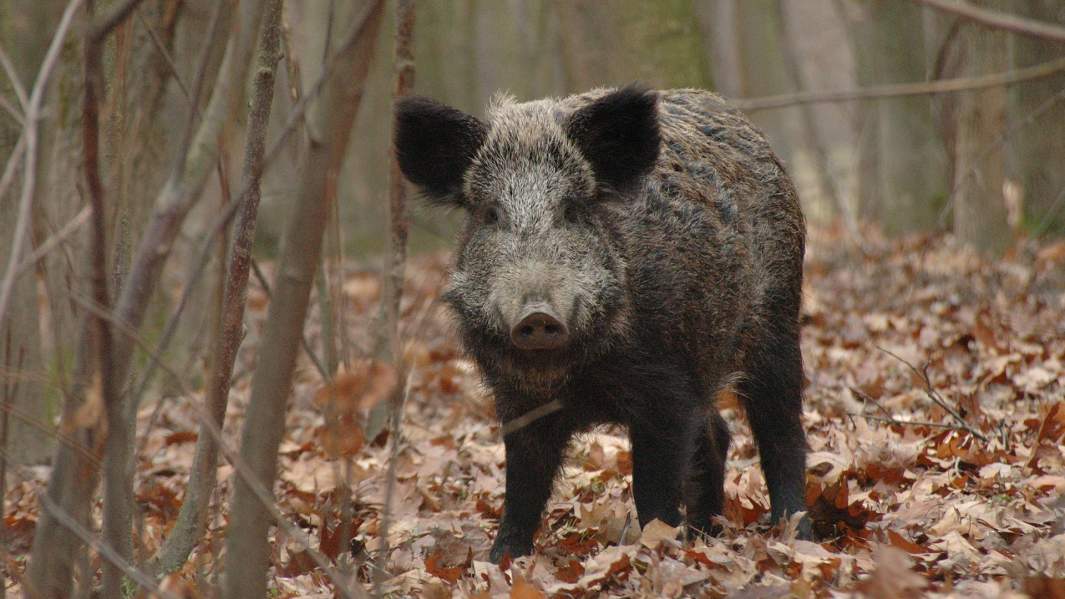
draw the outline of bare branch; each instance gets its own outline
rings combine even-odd
[[[27,256],[19,266],[15,276],[19,276],[29,269],[33,267],[35,263],[46,256],[84,225],[88,221],[92,211],[92,206],[85,206],[79,213],[65,224],[56,232],[39,245],[31,254]]]
[[[206,404],[210,422],[201,425],[189,482],[177,521],[149,568],[155,573],[164,573],[179,568],[200,540],[206,526],[209,501],[216,482],[218,448],[206,430],[208,426],[222,427],[227,406],[233,368],[241,340],[251,253],[261,189],[265,140],[273,97],[276,64],[280,59],[280,20],[282,9],[282,0],[271,0],[266,6],[249,121],[243,170],[244,190],[239,200],[240,210],[227,276],[223,277],[224,287],[219,330],[215,332]]]
[[[796,105],[814,103],[829,103],[960,92],[1014,85],[1020,83],[1050,77],[1065,70],[1065,57],[1026,68],[977,77],[951,79],[923,82],[892,84],[856,89],[825,92],[805,92],[746,99],[736,99],[731,104],[746,112],[784,108]]]
[[[24,126],[24,118],[20,111],[4,96],[0,96],[0,107],[7,111],[12,118],[20,126]]]
[[[174,79],[185,98],[187,99],[194,110],[198,107],[193,99],[193,95],[187,87],[176,66],[170,53],[167,49],[165,44],[156,31],[154,26],[145,19],[138,13],[138,19],[145,28],[148,33],[150,38],[169,69]]]
[[[89,40],[94,43],[100,42],[116,27],[126,20],[131,13],[144,1],[142,0],[124,0],[121,4],[113,7],[109,13],[105,15],[97,22],[93,24],[88,35]]]
[[[1065,28],[1057,25],[975,6],[963,1],[941,0],[911,0],[911,1],[991,27],[1059,43],[1065,43]]]
[[[3,173],[0,177],[0,201],[2,199],[14,178],[18,165],[24,157],[25,137],[24,133],[19,138],[11,154],[8,159]]]
[[[11,60],[1,45],[0,47],[0,63],[10,81],[23,112],[28,108],[29,100],[25,88],[20,80]]]

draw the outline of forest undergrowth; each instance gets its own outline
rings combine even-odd
[[[355,359],[327,384],[306,356],[301,357],[281,448],[280,479],[275,489],[279,511],[307,535],[318,550],[371,590],[393,597],[683,597],[819,597],[845,591],[879,598],[914,596],[1065,596],[1065,243],[1019,244],[1005,259],[985,260],[942,235],[865,243],[868,255],[857,254],[837,230],[814,230],[807,253],[802,336],[807,380],[805,418],[809,444],[807,502],[822,542],[795,540],[792,527],[768,527],[769,502],[755,447],[736,397],[725,391],[717,400],[735,435],[727,467],[724,531],[717,537],[685,540],[683,532],[657,522],[639,531],[631,496],[631,458],[624,430],[604,426],[574,441],[536,541],[536,555],[497,566],[486,561],[503,502],[504,452],[491,401],[471,361],[461,355],[446,309],[436,300],[446,276],[446,254],[418,256],[408,264],[401,323],[410,375],[399,381],[405,397],[400,431],[365,439],[363,415],[400,378],[381,365]],[[149,401],[138,416],[136,552],[150,557],[174,523],[193,458],[203,375],[188,374],[193,393]],[[219,580],[233,466],[221,466],[208,535],[182,570],[166,577],[163,588],[187,597],[214,596]],[[273,597],[333,597],[332,584],[298,540],[271,528]],[[4,496],[9,572],[21,574],[30,545],[47,468],[18,471],[23,480]],[[352,261],[343,274],[344,313],[351,356],[370,355],[379,288],[377,271]],[[268,301],[265,291],[251,283],[245,340],[239,356],[225,438],[236,448]],[[310,347],[319,348],[319,314],[312,311],[306,330]],[[383,528],[388,530],[388,559],[383,570],[376,559]],[[395,456],[391,510],[384,510],[391,456]],[[352,485],[350,511],[337,488]]]

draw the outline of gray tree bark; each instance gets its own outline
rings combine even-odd
[[[959,98],[957,114],[957,139],[955,149],[955,176],[953,204],[954,232],[960,240],[988,253],[996,254],[1005,249],[1011,239],[1003,193],[1007,147],[998,142],[1006,130],[1007,91],[1003,88],[993,88],[965,94]],[[1002,71],[1008,66],[1007,33],[974,25],[966,25],[961,35],[964,70],[972,74]],[[1001,8],[1001,1],[985,0],[979,4],[987,8]]]
[[[1065,207],[1058,203],[1061,194],[1065,192],[1065,150],[1065,101],[1059,101],[1040,118],[1038,125],[1019,128],[1010,143],[1011,176],[1019,180],[1023,189],[1025,223],[1036,232],[1051,230],[1060,233],[1065,232]],[[1052,77],[1016,87],[1012,92],[1008,110],[1010,122],[1020,122],[1065,89],[1065,72]],[[1065,56],[1065,45],[1025,36],[1013,36],[1013,67],[1021,68]],[[1012,3],[1017,13],[1027,17],[1065,26],[1065,7],[1060,0],[1016,0]],[[1056,161],[1047,157],[1060,157]]]
[[[876,145],[869,143],[865,150],[874,153],[877,161],[877,188],[879,221],[888,233],[901,233],[933,227],[946,190],[945,153],[936,136],[929,97],[913,97],[877,101]],[[927,78],[921,8],[910,3],[893,0],[869,0],[868,54],[859,56],[859,61],[870,73],[859,73],[862,84],[872,75],[878,83],[888,83],[922,81]]]

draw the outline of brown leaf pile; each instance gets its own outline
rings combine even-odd
[[[684,533],[657,522],[640,532],[631,499],[631,459],[623,429],[595,429],[575,442],[537,539],[537,555],[497,566],[485,561],[498,522],[503,491],[503,449],[491,405],[472,363],[459,353],[447,316],[434,300],[444,279],[445,256],[424,257],[411,263],[402,308],[411,375],[401,435],[362,438],[366,410],[389,397],[397,383],[394,369],[371,361],[354,363],[326,385],[307,361],[302,361],[281,448],[281,480],[275,487],[281,511],[318,543],[318,549],[368,588],[380,573],[384,592],[393,597],[825,597],[851,593],[875,597],[942,597],[1065,596],[1065,255],[1057,246],[1021,247],[1005,260],[987,261],[938,236],[882,245],[876,256],[855,257],[832,232],[816,231],[808,255],[803,341],[808,381],[805,418],[810,445],[807,505],[823,542],[794,540],[794,525],[768,528],[768,498],[752,438],[734,398],[720,398],[736,439],[729,457],[723,532],[716,538],[685,539]],[[144,516],[138,551],[150,555],[173,524],[193,455],[196,425],[190,403],[203,400],[198,395],[164,405],[159,423],[147,433],[138,462],[138,499]],[[271,597],[329,597],[332,584],[295,540],[275,532]],[[380,292],[373,273],[349,271],[343,286],[352,355],[370,353],[370,319]],[[223,561],[219,558],[226,519],[222,513],[185,569],[165,582],[189,596],[207,596]],[[10,490],[3,506],[12,556],[25,554],[35,522],[39,476]],[[396,440],[395,484],[387,521],[389,559],[382,574],[370,558],[382,545],[386,473]],[[262,300],[250,306],[252,324],[237,369],[252,367],[266,306]],[[237,379],[226,434],[235,445],[249,389],[247,377]],[[228,502],[230,466],[221,467],[221,506]],[[318,346],[317,314],[307,326],[312,345]],[[25,564],[13,556],[8,570],[17,574]],[[142,436],[152,408],[141,415]],[[351,488],[350,510],[341,490]]]

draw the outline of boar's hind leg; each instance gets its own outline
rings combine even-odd
[[[771,513],[774,523],[785,517],[805,510],[805,465],[806,443],[801,421],[802,364],[797,332],[777,335],[776,339],[756,346],[747,365],[747,375],[739,386],[750,424],[758,446],[762,469],[766,479],[771,501]],[[800,535],[809,537],[809,523],[805,517],[800,526]]]
[[[555,474],[558,470],[571,433],[560,424],[558,415],[543,418],[507,435],[504,439],[506,462],[506,482],[503,515],[499,531],[488,557],[494,563],[499,563],[508,552],[512,558],[531,554],[533,549],[533,538],[539,526],[543,510],[550,495]]]
[[[686,505],[688,526],[705,534],[714,534],[716,528],[710,524],[713,517],[722,513],[724,501],[723,487],[726,459],[730,442],[730,435],[727,424],[715,408],[711,408],[709,417],[700,419],[700,427],[695,438],[696,448],[692,459]]]

